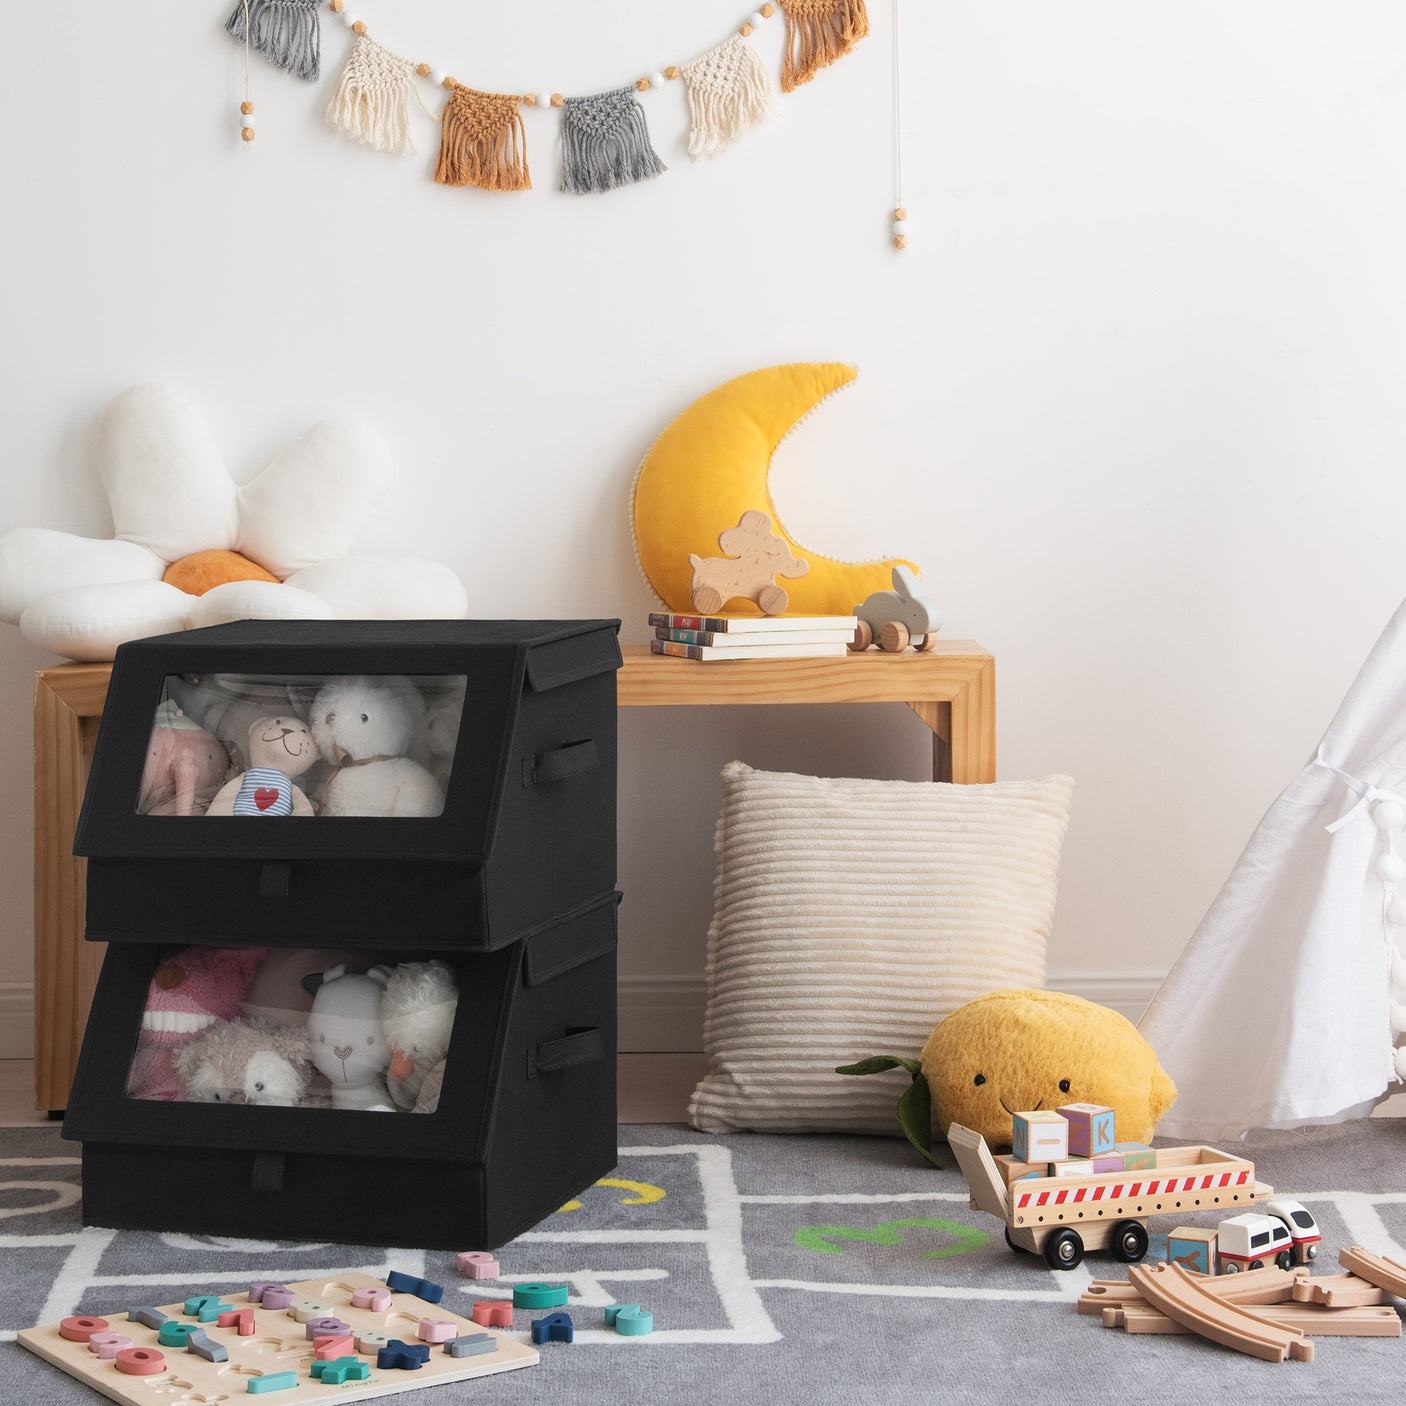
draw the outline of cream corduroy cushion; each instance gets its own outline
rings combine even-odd
[[[735,761],[723,770],[724,796],[716,831],[715,912],[708,936],[705,1048],[711,1064],[690,1102],[690,1120],[700,1131],[841,1131],[898,1135],[894,1105],[910,1078],[904,1071],[864,1078],[836,1075],[834,1067],[878,1053],[916,1058],[938,1020],[973,998],[1001,988],[1042,988],[1063,836],[1067,826],[1073,782],[1068,776],[981,785],[879,781],[761,772]]]

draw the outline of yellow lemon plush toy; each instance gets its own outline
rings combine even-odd
[[[955,1121],[981,1134],[992,1148],[1010,1148],[1013,1114],[1080,1103],[1113,1107],[1117,1139],[1147,1143],[1176,1097],[1176,1088],[1149,1045],[1123,1015],[1072,995],[1038,990],[1004,990],[980,997],[948,1015],[932,1032],[917,1061],[882,1055],[836,1070],[846,1074],[866,1074],[903,1066],[914,1076],[899,1103],[900,1127],[925,1158],[934,1161],[927,1147],[931,1112],[944,1132]]]

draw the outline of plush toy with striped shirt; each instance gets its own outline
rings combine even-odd
[[[306,795],[293,782],[293,778],[302,775],[316,761],[318,753],[308,725],[293,713],[257,719],[249,728],[248,753],[251,765],[249,769],[228,781],[212,800],[206,814],[210,816],[311,816],[316,812]]]

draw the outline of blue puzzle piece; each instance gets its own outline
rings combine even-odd
[[[395,1270],[388,1272],[385,1282],[388,1288],[394,1291],[412,1294],[431,1304],[439,1304],[444,1294],[443,1286]]]
[[[475,1333],[448,1340],[443,1344],[445,1354],[457,1358],[496,1352],[497,1342],[493,1335],[486,1333]]]
[[[574,1341],[574,1332],[572,1320],[566,1312],[558,1312],[533,1321],[531,1325],[532,1341],[537,1345],[553,1341],[570,1343]]]
[[[343,1385],[350,1380],[364,1380],[369,1378],[371,1365],[354,1356],[343,1356],[333,1360],[314,1361],[311,1365],[311,1376],[327,1384]]]
[[[129,1311],[127,1317],[129,1321],[137,1322],[148,1328],[157,1329],[164,1323],[169,1322],[169,1316],[159,1310],[149,1307],[140,1307]]]
[[[388,1344],[378,1350],[377,1357],[377,1367],[383,1369],[419,1370],[429,1358],[430,1350],[429,1346],[421,1344],[408,1344],[398,1339],[394,1339]]]
[[[214,1341],[202,1330],[197,1329],[186,1336],[186,1350],[212,1362],[226,1362],[229,1357],[228,1350],[222,1345]]]

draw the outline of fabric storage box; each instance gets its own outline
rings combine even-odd
[[[131,1082],[150,1073],[141,1057],[177,1044],[173,1057],[188,1070],[222,1032],[249,1021],[212,1021],[193,1033],[185,1028],[200,1021],[169,998],[207,973],[200,957],[226,964],[245,958],[254,970],[293,952],[311,973],[330,955],[307,949],[237,949],[122,943],[107,948],[64,1125],[64,1137],[83,1141],[84,1224],[263,1238],[311,1239],[456,1249],[497,1247],[538,1222],[612,1169],[616,1162],[616,900],[612,897],[536,934],[487,953],[440,953],[428,958],[454,974],[457,998],[436,1108],[425,1113],[325,1106],[329,1096],[305,1079],[305,1097],[295,1106],[262,1104],[243,1058],[224,1071],[223,1096],[204,1103],[146,1095]],[[426,952],[363,953],[362,962],[381,957],[396,970],[428,965]],[[253,1026],[264,1046],[258,1055],[275,1064],[267,1014]],[[162,991],[165,972],[164,1010],[151,1019],[152,996]],[[189,966],[184,984],[168,974]],[[318,1018],[315,995],[308,1030]]]
[[[152,942],[183,934],[209,939],[378,948],[409,933],[416,948],[492,951],[612,892],[615,880],[616,683],[618,621],[242,622],[128,643],[117,651],[74,851],[87,857],[87,934],[94,940]],[[288,778],[319,814],[205,814],[229,777],[250,768],[248,724],[289,714],[317,748],[309,768]],[[321,698],[348,698],[357,712],[312,711]],[[344,726],[349,718],[374,739],[362,755]],[[367,804],[397,785],[395,809],[376,814]],[[384,716],[403,727],[388,743]]]

